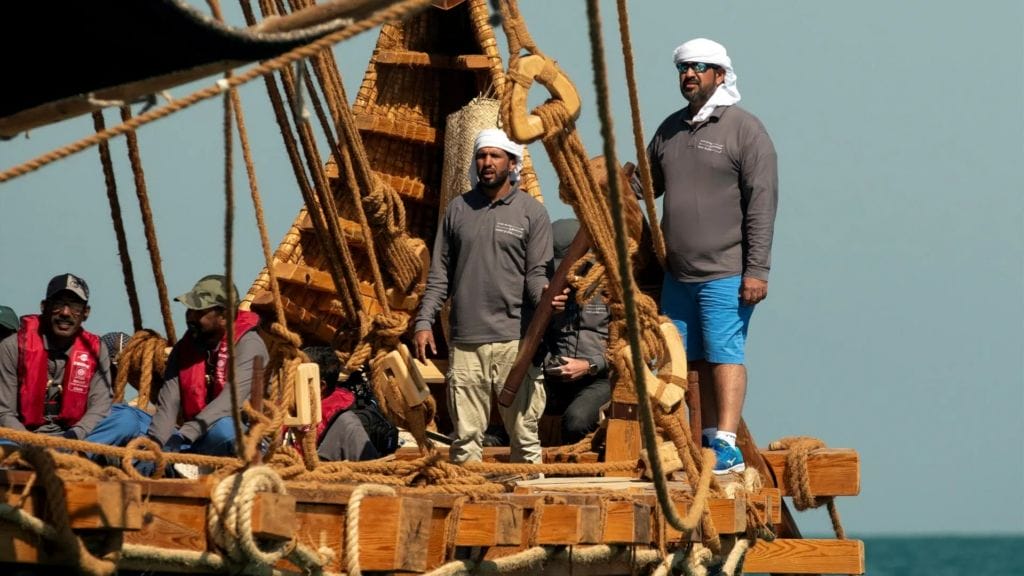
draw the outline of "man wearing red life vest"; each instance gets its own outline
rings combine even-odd
[[[111,405],[112,391],[108,351],[97,336],[83,329],[82,325],[89,315],[89,288],[84,280],[72,274],[60,274],[49,281],[39,315],[27,315],[22,318],[17,332],[0,341],[0,426],[75,439],[84,438],[108,413]]]
[[[235,434],[227,373],[227,310],[229,299],[224,276],[210,275],[200,279],[191,291],[174,299],[187,307],[188,332],[175,346],[168,361],[165,377],[156,401],[157,408],[146,433],[169,451],[186,451],[211,455],[230,455],[234,453]],[[267,348],[256,330],[260,318],[252,312],[238,311],[235,322],[234,372],[240,401],[249,399],[254,358],[260,357],[265,367],[269,358]],[[179,417],[183,423],[176,428]]]

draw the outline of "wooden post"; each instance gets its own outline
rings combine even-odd
[[[688,372],[687,379],[686,401],[688,407],[689,423],[693,440],[696,446],[701,446],[702,429],[701,412],[701,400],[699,384],[699,372],[695,370]]]
[[[761,476],[766,486],[779,487],[779,482],[766,462],[756,444],[744,419],[741,418],[737,432],[737,445],[740,449],[746,464],[755,468]],[[792,515],[784,501],[780,501],[782,518],[780,524],[775,525],[776,536],[780,538],[798,539],[802,538],[801,534]]]

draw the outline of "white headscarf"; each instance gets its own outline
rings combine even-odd
[[[726,51],[725,47],[714,41],[703,38],[698,38],[686,42],[675,49],[673,55],[674,65],[683,62],[701,62],[722,67],[725,71],[725,81],[716,90],[693,119],[698,122],[706,120],[713,112],[717,106],[728,106],[738,103],[741,98],[737,85],[737,77],[732,67],[731,60]]]
[[[516,161],[515,168],[510,171],[509,180],[513,185],[518,182],[521,169],[524,150],[523,146],[512,141],[505,132],[497,128],[483,129],[477,136],[474,145],[474,159],[480,148],[491,147],[498,148],[515,157]],[[469,174],[471,184],[475,187],[478,182],[478,178],[475,161],[470,163]]]

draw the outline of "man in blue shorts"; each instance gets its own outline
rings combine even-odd
[[[746,467],[735,444],[747,385],[744,351],[749,322],[755,305],[766,297],[774,225],[778,196],[777,160],[775,149],[761,121],[735,104],[740,100],[735,74],[725,48],[712,40],[694,39],[678,47],[673,54],[682,94],[689,104],[663,121],[648,146],[654,193],[664,196],[662,228],[666,239],[667,259],[662,299],[662,310],[675,322],[685,340],[687,355],[700,375],[704,440],[717,453],[715,473],[740,472]]]

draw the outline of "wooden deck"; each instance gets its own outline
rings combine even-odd
[[[663,525],[651,482],[627,478],[596,477],[592,478],[550,478],[519,482],[510,493],[469,498],[459,494],[426,494],[415,489],[399,490],[396,496],[368,496],[361,500],[359,562],[364,571],[423,573],[442,565],[453,550],[455,558],[495,559],[535,546],[625,545],[639,550],[656,548],[658,534],[664,531],[669,549],[682,543],[683,535]],[[195,552],[216,551],[206,527],[213,479],[169,481],[64,482],[71,527],[80,535],[121,534],[124,543]],[[264,538],[297,541],[314,549],[326,546],[336,551],[336,559],[326,570],[345,571],[345,523],[354,486],[321,484],[288,487],[288,495],[257,493],[252,515],[253,533]],[[749,572],[804,574],[863,574],[865,549],[859,540],[780,539],[758,543],[748,554],[744,568]],[[731,535],[743,535],[747,528],[746,500],[773,525],[782,522],[781,504],[785,489],[765,488],[753,493],[710,500],[710,513],[717,530],[729,543]],[[859,460],[854,451],[833,449],[816,452],[808,461],[810,479],[818,495],[853,495],[859,492]],[[66,564],[51,544],[15,525],[0,521],[0,561],[28,565]],[[0,501],[17,507],[32,473],[8,470],[0,472]],[[46,520],[43,489],[35,483],[21,504],[23,510]],[[672,482],[676,507],[682,515],[688,511],[690,488],[684,483]],[[786,453],[765,451],[765,458],[781,477]],[[486,456],[496,462],[507,458],[507,449],[490,448]],[[600,574],[629,573],[628,566],[606,565]],[[145,569],[129,558],[122,558],[122,569]],[[277,567],[298,570],[285,560]],[[701,535],[695,532],[687,537],[698,541]],[[400,451],[398,458],[410,457],[407,451]],[[573,573],[591,573],[581,567]]]

